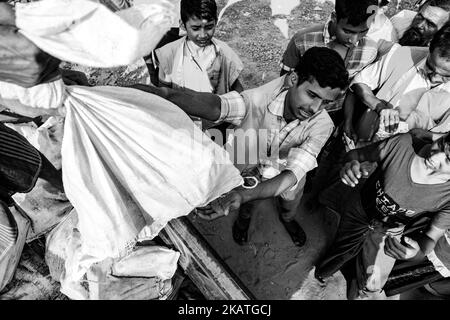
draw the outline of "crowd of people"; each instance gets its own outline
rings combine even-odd
[[[450,0],[419,0],[417,11],[404,10],[389,19],[381,9],[388,1],[368,0],[335,0],[335,9],[325,24],[312,25],[295,33],[281,58],[280,77],[257,88],[243,88],[239,78],[244,66],[236,53],[225,43],[213,37],[218,20],[215,0],[180,0],[180,32],[172,30],[146,58],[153,83],[134,85],[134,89],[164,98],[182,109],[195,123],[221,143],[246,182],[195,211],[206,220],[218,219],[233,211],[239,212],[231,230],[234,241],[242,246],[249,240],[248,229],[257,201],[270,198],[275,200],[281,222],[295,245],[302,247],[307,241],[307,234],[296,220],[303,195],[309,192],[309,205],[316,207],[322,205],[339,214],[340,220],[335,239],[316,265],[315,276],[321,282],[340,270],[346,278],[348,299],[355,299],[381,292],[395,266],[401,261],[416,262],[430,261],[440,275],[441,294],[450,294],[450,261],[445,260],[450,244],[450,165]],[[62,190],[61,171],[55,169],[44,156],[17,133],[2,124],[0,150],[1,203],[0,228],[0,276],[10,280],[13,273],[4,274],[17,236],[10,209],[18,205],[10,198],[13,193],[31,191],[38,176]],[[53,78],[60,62],[40,50],[14,28],[14,9],[3,2],[0,8],[0,31],[1,43],[0,80],[29,88]],[[425,222],[419,229],[410,227],[425,217]],[[306,191],[306,184],[312,184],[311,191]]]

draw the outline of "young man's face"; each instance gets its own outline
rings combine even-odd
[[[430,53],[427,59],[426,64],[426,68],[428,75],[429,73],[429,78],[432,83],[436,83],[449,82],[450,80],[450,59],[446,57],[442,57],[438,49],[436,49]]]
[[[358,26],[353,26],[347,23],[348,19],[344,18],[339,20],[335,22],[335,31],[336,41],[341,44],[347,47],[351,47],[356,45],[363,37],[365,37],[369,29],[366,21]]]
[[[399,41],[400,45],[417,46],[427,46],[436,32],[449,20],[449,12],[448,12],[441,8],[428,5],[426,5],[418,12],[411,24],[402,37]]]
[[[216,20],[212,20],[200,19],[194,16],[193,16],[188,19],[185,24],[182,24],[182,28],[187,32],[188,39],[192,41],[197,45],[201,47],[204,47],[210,44],[215,32]]]
[[[313,78],[298,85],[298,76],[292,86],[287,93],[284,116],[287,121],[297,119],[303,120],[310,117],[325,108],[326,105],[336,100],[343,91],[339,88],[321,87],[317,81]]]

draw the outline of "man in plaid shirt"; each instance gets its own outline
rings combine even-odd
[[[383,41],[377,42],[369,37],[365,37],[369,30],[371,22],[375,17],[376,11],[378,8],[378,0],[336,0],[335,7],[335,12],[332,13],[331,18],[326,24],[316,24],[298,31],[291,39],[283,55],[281,63],[281,75],[291,72],[299,62],[301,56],[311,47],[327,47],[336,51],[342,58],[349,73],[350,78],[352,78],[365,67],[376,60],[379,50],[384,51],[383,47],[390,47],[388,42]],[[341,109],[343,98],[327,109],[329,112]]]
[[[275,197],[278,200],[280,219],[296,245],[301,246],[306,242],[306,235],[300,226],[294,219],[302,196],[306,173],[317,166],[316,158],[333,130],[333,122],[324,108],[345,92],[348,84],[348,75],[341,57],[332,49],[315,47],[307,50],[292,73],[274,80],[260,87],[238,93],[234,91],[220,96],[209,93],[176,90],[165,88],[150,87],[141,85],[135,87],[164,97],[174,103],[191,115],[217,122],[227,121],[234,125],[234,130],[226,130],[230,134],[225,146],[234,160],[235,166],[240,169],[244,177],[251,176],[260,182],[250,189],[242,187],[234,189],[198,212],[201,217],[210,220],[223,216],[234,210],[239,210],[239,215],[233,226],[233,239],[240,244],[245,243],[255,200]]]

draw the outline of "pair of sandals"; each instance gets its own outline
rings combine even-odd
[[[248,231],[250,224],[251,218],[245,219],[238,217],[233,224],[232,229],[232,233],[234,241],[240,245],[243,245],[248,242]],[[280,216],[280,220],[284,226],[291,238],[293,242],[296,246],[301,247],[306,243],[306,235],[304,231],[300,225],[294,220],[288,221],[284,221]]]

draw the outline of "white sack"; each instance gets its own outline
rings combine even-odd
[[[83,247],[87,265],[93,263],[88,259],[123,256],[144,226],[149,225],[154,238],[170,219],[186,215],[196,207],[202,206],[239,185],[242,181],[239,171],[233,166],[226,151],[217,145],[195,126],[186,114],[173,104],[159,97],[135,89],[115,87],[75,87],[67,88],[69,94],[65,104],[67,111],[62,152],[63,180],[67,197],[77,210],[79,217],[79,227],[83,240]]]
[[[203,206],[242,183],[242,178],[230,160],[227,152],[216,144],[201,131],[183,111],[170,102],[152,94],[129,88],[104,86],[94,87],[70,86],[65,89],[63,107],[56,109],[61,113],[66,113],[62,150],[63,181],[66,195],[78,213],[78,227],[81,239],[81,253],[77,257],[78,267],[71,268],[78,271],[69,275],[70,281],[79,280],[92,264],[110,257],[124,257],[134,244],[139,233],[145,226],[149,226],[151,237],[155,237],[168,221],[187,214],[197,207]],[[43,95],[38,95],[39,104],[44,104]]]
[[[164,247],[158,246],[149,246],[147,247],[137,247],[132,253],[116,262],[112,266],[112,270],[111,274],[115,276],[128,277],[157,277],[163,280],[171,279],[175,273],[177,268],[177,263],[180,256],[180,253]]]
[[[174,23],[178,14],[174,5],[167,0],[148,0],[130,8],[114,13],[99,3],[87,0],[42,0],[37,2],[16,4],[16,25],[25,36],[46,52],[62,60],[93,67],[113,67],[130,64],[150,53],[162,37]]]

